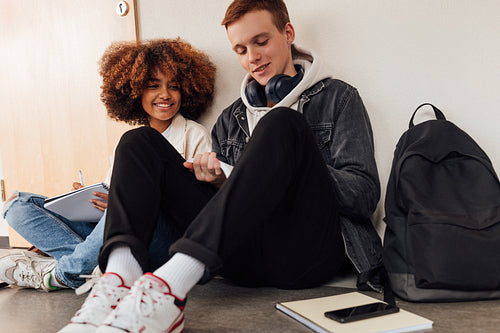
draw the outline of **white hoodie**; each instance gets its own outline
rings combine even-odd
[[[294,89],[283,99],[277,104],[271,108],[267,107],[253,107],[248,101],[245,94],[245,90],[248,83],[252,78],[249,73],[246,75],[241,86],[240,92],[242,100],[246,107],[249,130],[251,135],[255,127],[260,119],[271,110],[277,107],[288,107],[297,110],[298,100],[303,91],[304,91],[311,87],[318,82],[326,78],[331,77],[328,70],[324,66],[321,60],[314,51],[295,47],[299,52],[310,55],[313,60],[312,62],[303,58],[298,58],[294,59],[294,64],[301,65],[304,71],[304,75],[302,79]]]

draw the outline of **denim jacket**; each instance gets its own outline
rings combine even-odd
[[[381,241],[370,220],[370,216],[374,211],[380,196],[380,185],[374,155],[373,135],[368,115],[356,89],[342,81],[334,79],[323,79],[302,93],[298,102],[297,111],[302,113],[313,131],[321,152],[336,185],[340,211],[341,228],[347,255],[358,273],[358,288],[381,291],[381,282],[378,273],[381,262]],[[218,159],[234,166],[242,154],[249,139],[246,107],[240,98],[222,112],[212,131],[213,150],[217,155]]]

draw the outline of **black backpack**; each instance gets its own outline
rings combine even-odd
[[[408,129],[401,137],[396,147],[385,200],[386,227],[384,241],[383,260],[394,293],[404,299],[411,301],[447,301],[500,298],[500,182],[487,155],[469,135],[447,120],[441,111],[431,104],[426,103],[419,106],[412,115]],[[413,120],[417,111],[424,105],[432,106],[437,119],[414,125]]]

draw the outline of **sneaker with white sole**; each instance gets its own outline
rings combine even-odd
[[[127,294],[131,288],[125,285],[121,276],[115,273],[105,273],[97,282],[92,289],[82,306],[71,319],[70,323],[60,330],[59,333],[88,333],[95,332],[98,326],[102,324],[105,318],[115,309],[118,304]]]
[[[93,288],[93,287],[99,280],[102,276],[103,275],[99,267],[100,266],[96,266],[93,271],[90,275],[79,275],[80,278],[85,278],[86,280],[87,281],[75,290],[76,295],[81,295],[87,292]]]
[[[19,252],[10,253],[1,257],[0,260],[0,280],[1,280],[11,285],[28,288],[32,288],[45,291],[49,291],[61,289],[50,285],[51,275],[58,261],[50,257],[42,256],[33,252],[27,251],[17,251]]]
[[[97,329],[96,333],[117,333],[121,332],[138,333],[154,333],[158,332],[175,333],[182,333],[184,326],[184,310],[186,299],[182,300],[172,294],[169,285],[162,279],[150,273],[146,273],[140,279],[136,281],[130,292],[110,315],[105,319],[103,324]]]

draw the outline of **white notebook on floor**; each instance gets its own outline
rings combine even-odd
[[[340,323],[324,316],[324,312],[360,305],[377,302],[378,300],[369,296],[356,292],[351,293],[297,301],[285,302],[276,304],[276,308],[316,332],[327,333],[333,332],[338,333],[359,333],[406,332],[427,330],[432,328],[433,321],[401,309],[396,313],[389,314],[381,316],[348,323]]]

